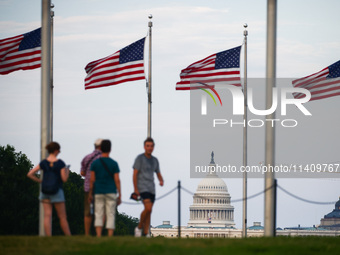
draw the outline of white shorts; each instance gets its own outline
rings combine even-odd
[[[95,194],[95,204],[94,202],[95,208],[95,219],[94,226],[97,227],[103,227],[103,220],[104,214],[106,217],[106,228],[109,229],[115,229],[115,222],[116,204],[117,194],[115,193],[109,193],[107,194]]]

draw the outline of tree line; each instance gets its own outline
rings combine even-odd
[[[0,208],[0,235],[38,235],[39,231],[39,202],[38,198],[39,192],[39,185],[26,177],[27,173],[34,166],[26,155],[21,152],[16,152],[14,146],[8,145],[6,146],[0,146]],[[84,180],[80,175],[70,171],[69,179],[63,186],[66,202],[67,216],[72,235],[79,235],[84,234],[84,192],[83,188]],[[138,224],[138,219],[125,214],[117,212],[116,217],[116,224],[115,235],[133,235],[134,229]],[[53,235],[62,235],[57,216],[54,210],[52,221],[52,229]]]

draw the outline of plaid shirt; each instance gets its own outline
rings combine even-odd
[[[89,192],[90,186],[90,181],[91,171],[90,167],[93,161],[101,157],[101,151],[99,150],[94,150],[93,152],[86,156],[84,158],[81,163],[81,171],[84,171],[85,173],[84,190],[85,192]]]

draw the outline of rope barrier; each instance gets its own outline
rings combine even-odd
[[[169,195],[176,190],[177,190],[177,187],[174,188],[168,192],[157,198],[154,200],[160,200]],[[133,205],[140,205],[143,203],[140,201],[132,202],[128,202],[122,201],[122,204]]]
[[[169,195],[176,190],[177,190],[177,187],[174,188],[168,192],[158,198],[155,199],[158,200],[162,199],[167,196]]]
[[[122,201],[121,204],[134,205],[142,205],[141,201],[132,202],[128,202]]]
[[[235,199],[230,201],[230,202],[235,203],[254,198],[264,193],[268,190],[272,189],[274,186],[274,185],[270,187],[263,191],[257,193],[253,195],[249,196],[246,198]],[[195,194],[191,192],[183,187],[182,188],[183,190],[192,195],[193,195]],[[197,196],[195,197],[202,198],[207,198],[202,196]]]
[[[287,194],[290,195],[290,196],[302,201],[305,202],[309,203],[323,205],[334,204],[338,201],[326,202],[320,202],[308,200],[295,195],[278,185],[277,186],[277,187]]]
[[[334,204],[338,201],[324,202],[320,202],[308,200],[295,195],[278,185],[277,186],[277,187],[287,194],[299,200],[309,203],[323,205]],[[249,200],[258,196],[275,187],[274,186],[274,185],[264,190],[247,197],[248,198],[244,198],[236,199],[230,201],[231,203],[235,203],[243,201],[246,199]],[[183,190],[193,196],[195,194],[183,187],[181,187]],[[202,198],[207,198],[202,196],[197,196],[195,197]]]
[[[288,191],[279,185],[276,186],[285,193],[292,197],[296,199],[304,202],[313,204],[324,205],[334,204],[338,201],[325,202],[321,202],[309,200],[300,197]],[[235,203],[244,201],[245,200],[249,200],[261,195],[262,194],[271,189],[274,188],[274,185],[264,190],[254,194],[245,198],[235,199],[230,200],[231,203]],[[160,200],[166,197],[178,189],[179,188],[175,187],[169,191],[156,199],[156,200]],[[142,203],[141,201],[133,202],[128,202],[122,201],[122,204],[133,205],[141,205]],[[181,186],[181,189],[191,195],[193,196],[196,194]],[[198,198],[205,198],[207,197],[199,196],[195,196]]]

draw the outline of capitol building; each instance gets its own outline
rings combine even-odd
[[[211,237],[228,238],[242,238],[242,229],[235,228],[234,217],[234,207],[231,203],[231,197],[226,184],[215,172],[209,172],[206,176],[198,185],[196,191],[193,196],[193,203],[189,206],[190,214],[190,219],[186,226],[180,226],[181,237],[194,238],[207,238]],[[315,227],[305,228],[299,226],[294,228],[276,229],[276,235],[287,236],[310,236],[314,235],[325,236],[339,236],[340,232],[339,228],[330,230],[330,228]],[[178,226],[171,225],[169,221],[163,221],[163,224],[155,227],[151,227],[151,235],[155,237],[160,236],[172,238],[178,237]],[[259,237],[264,235],[264,228],[260,222],[254,222],[253,225],[247,228],[247,237]],[[333,224],[332,226],[340,226],[340,198],[336,204],[336,208],[329,217],[326,215],[327,220]],[[211,156],[211,160],[209,165],[210,169],[216,165],[214,161],[214,154],[212,151]]]
[[[218,177],[216,173],[212,173],[210,172],[198,185],[196,192],[193,197],[193,205],[190,206],[190,219],[188,223],[188,227],[232,227],[235,225],[234,220],[234,207],[230,203],[230,195],[228,192],[227,186],[223,180]],[[209,166],[215,166],[214,157],[212,152],[212,157]]]

